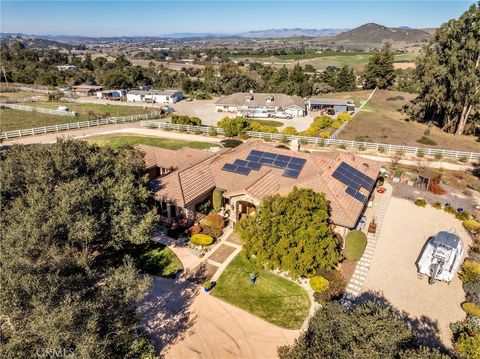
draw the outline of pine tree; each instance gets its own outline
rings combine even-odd
[[[365,68],[363,88],[372,89],[377,87],[381,89],[389,89],[394,83],[395,79],[394,56],[391,51],[391,47],[389,43],[386,43],[380,52],[371,57]]]

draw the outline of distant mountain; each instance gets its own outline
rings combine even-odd
[[[333,38],[337,42],[370,43],[397,42],[403,41],[406,42],[419,42],[430,38],[431,34],[425,31],[417,29],[397,28],[391,28],[373,23],[369,23],[341,33]]]
[[[0,33],[0,38],[2,42],[8,44],[20,41],[24,44],[26,48],[45,49],[73,49],[75,46],[58,41],[50,40],[45,38],[41,38],[34,35],[27,35],[19,33]]]
[[[271,29],[267,30],[251,31],[243,33],[238,34],[238,36],[246,38],[283,38],[303,36],[311,37],[328,36],[335,36],[347,30],[343,29],[311,29],[296,28],[292,29]]]

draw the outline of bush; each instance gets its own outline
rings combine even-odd
[[[417,152],[417,157],[422,158],[425,156],[425,151],[423,149],[419,149]]]
[[[208,94],[204,93],[198,93],[200,94],[196,94],[195,97],[196,100],[211,100],[212,98],[213,97]]]
[[[314,292],[314,300],[319,303],[323,305],[332,300],[339,299],[342,295],[345,289],[347,283],[345,279],[339,271],[335,270],[331,270],[319,269],[316,274],[326,279],[329,283],[327,288],[323,292]]]
[[[329,281],[323,277],[321,276],[315,276],[311,278],[310,279],[310,285],[312,289],[316,292],[321,292],[325,291],[328,287],[329,285]]]
[[[342,126],[343,122],[341,121],[335,121],[331,126],[331,128],[336,129],[337,129]]]
[[[202,125],[202,122],[200,118],[196,117],[192,117],[184,115],[177,115],[175,114],[171,116],[171,123],[174,124],[187,125],[198,126]]]
[[[456,215],[458,213],[455,207],[454,207],[450,205],[446,206],[445,205],[444,210],[445,212],[450,213]]]
[[[459,278],[463,281],[461,282],[466,283],[480,280],[480,262],[474,261],[475,260],[466,259],[463,264],[461,272],[459,274]]]
[[[308,129],[304,131],[304,135],[309,136],[319,136],[321,131],[331,127],[333,123],[334,122],[332,118],[326,115],[321,115],[323,116],[316,116],[312,123]]]
[[[460,212],[457,212],[455,215],[455,217],[458,219],[462,221],[464,221],[470,219],[470,213],[468,211],[464,210]]]
[[[223,217],[218,214],[214,213],[210,214],[203,219],[201,223],[203,230],[204,233],[213,237],[216,238],[220,237],[222,235],[224,226],[224,221]]]
[[[469,159],[465,156],[462,156],[457,160],[462,163],[466,163],[468,160]]]
[[[216,125],[223,130],[226,137],[232,137],[246,134],[247,131],[251,129],[251,122],[242,117],[238,116],[239,117],[232,118],[226,117],[221,120]]]
[[[414,203],[416,203],[414,204],[420,207],[425,207],[427,203],[425,199],[421,198],[417,198]]]
[[[403,96],[399,95],[395,96],[392,96],[387,98],[386,100],[389,101],[397,101],[401,100],[402,101],[406,99]]]
[[[234,148],[238,146],[243,143],[243,141],[234,139],[226,139],[228,140],[224,140],[220,141],[220,142],[223,147],[230,148]]]
[[[473,232],[477,232],[480,231],[480,222],[475,221],[477,220],[470,219],[468,219],[463,221],[463,226],[468,230]]]
[[[434,156],[435,159],[438,160],[442,159],[443,157],[444,156],[440,153],[436,153]]]
[[[436,142],[425,136],[423,136],[419,139],[415,141],[421,144],[433,146],[436,146],[437,144]]]
[[[344,112],[340,114],[337,117],[338,120],[342,122],[349,121],[353,120],[352,119],[352,117],[348,112]]]
[[[475,316],[480,318],[480,307],[475,304],[476,303],[468,302],[463,302],[461,306],[462,308],[467,314]]]
[[[436,209],[440,209],[442,208],[442,204],[441,203],[437,201],[437,202],[432,203],[432,207]]]
[[[213,243],[213,239],[212,236],[205,234],[199,233],[191,236],[190,241],[192,243],[196,245],[205,246],[207,246]]]
[[[193,225],[195,226],[191,226],[188,230],[188,231],[191,236],[197,234],[201,233],[202,231],[202,229],[200,225]]]
[[[470,301],[475,303],[480,306],[480,281],[471,281],[463,284],[463,288],[465,292],[466,296],[466,298]]]
[[[209,130],[208,135],[214,137],[218,135],[217,130],[216,131],[215,127],[210,127]]]
[[[285,128],[282,133],[285,135],[298,135],[298,132],[295,127],[289,126],[285,127]]]
[[[463,358],[480,358],[480,329],[473,319],[473,317],[468,317],[465,321],[455,323],[450,326],[452,330],[453,338],[453,342],[456,353],[460,355]]]
[[[288,150],[289,150],[291,149],[287,146],[282,144],[281,145],[277,145],[276,148]]]
[[[344,253],[345,257],[348,259],[356,261],[360,260],[367,244],[367,237],[365,233],[361,231],[357,230],[353,230],[348,233],[346,237]]]

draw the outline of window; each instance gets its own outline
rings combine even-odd
[[[157,214],[162,215],[160,216],[166,217],[168,216],[168,212],[167,210],[168,204],[165,202],[157,202]]]
[[[177,215],[176,211],[177,213],[176,206],[174,205],[170,205],[170,216],[173,218],[177,216]]]

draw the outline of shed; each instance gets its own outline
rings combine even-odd
[[[418,175],[416,181],[415,186],[422,188],[424,190],[432,192],[436,194],[444,194],[445,192],[439,185],[441,177],[441,173],[434,169],[430,168],[426,168]]]

